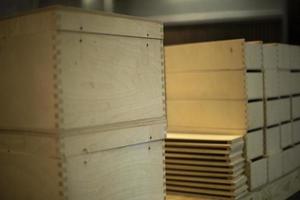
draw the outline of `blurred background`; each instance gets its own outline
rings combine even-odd
[[[239,38],[244,38],[249,41],[254,40],[262,40],[265,42],[279,42],[293,44],[300,44],[300,0],[0,0],[0,17],[14,16],[19,13],[42,7],[54,5],[63,5],[124,14],[144,17],[162,21],[165,23],[165,45],[184,43]]]

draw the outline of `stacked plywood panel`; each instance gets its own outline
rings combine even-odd
[[[236,199],[243,195],[247,190],[246,178],[244,175],[244,161],[242,153],[243,144],[237,145],[239,149],[229,153],[227,148],[233,148],[236,144],[232,140],[240,140],[247,130],[247,112],[246,77],[244,59],[244,40],[232,40],[227,41],[199,43],[171,46],[165,48],[166,70],[167,106],[168,126],[167,155],[166,157],[167,171],[167,192],[188,195],[202,196],[219,199]],[[221,182],[220,178],[224,176],[223,168],[229,179]],[[216,184],[218,188],[213,188],[212,183]],[[224,139],[217,141],[219,137]],[[216,170],[222,170],[219,174]],[[173,146],[176,142],[177,147]],[[217,185],[222,183],[224,186]]]
[[[247,171],[249,187],[250,190],[253,190],[267,183],[267,160],[264,156],[264,117],[263,94],[263,74],[262,69],[263,61],[262,42],[257,41],[255,42],[247,42],[245,46],[245,57],[247,72],[247,81],[246,88],[247,86],[248,108],[248,129],[247,134],[245,137],[246,146],[245,144],[245,154],[247,162]]]
[[[194,196],[199,195],[203,197],[222,199],[237,199],[242,196],[247,192],[247,187],[246,183],[247,179],[244,173],[244,159],[242,156],[244,143],[242,137],[238,136],[216,135],[190,134],[184,133],[168,133],[166,144],[166,171],[167,189],[170,194],[186,194]]]
[[[0,199],[29,200],[49,199],[54,200],[68,199],[77,200],[160,200],[164,199],[164,150],[165,122],[163,49],[162,44],[162,24],[123,16],[56,7],[0,21],[0,65],[1,73],[0,83],[1,97],[0,106],[1,110],[0,121]]]

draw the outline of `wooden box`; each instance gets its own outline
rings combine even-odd
[[[294,96],[296,97],[292,97],[292,117],[293,119],[297,119],[300,118],[300,96]]]
[[[266,150],[266,154],[269,155],[275,154],[281,151],[281,147],[280,130],[280,126],[274,126],[276,127],[268,128],[266,130],[266,147],[265,145]]]
[[[255,41],[251,42],[246,42],[245,45],[245,58],[246,66],[247,70],[262,70],[263,62],[263,55],[262,48],[263,46],[261,41]]]
[[[261,101],[257,101],[253,102],[250,102],[246,105],[248,105],[247,110],[248,126],[248,130],[251,130],[259,128],[263,128],[264,124],[264,113],[263,102]]]
[[[298,121],[293,121],[292,124],[292,130],[293,142],[295,143],[299,143],[300,141],[300,120],[296,120]]]
[[[274,44],[264,44],[263,47],[263,58],[264,68],[267,69],[280,69],[285,70],[290,69],[290,46],[286,44],[272,43]]]
[[[291,95],[293,91],[291,90],[293,89],[292,86],[293,82],[292,84],[293,79],[292,74],[290,71],[282,70],[280,71],[278,76],[279,80],[279,95],[282,96],[287,96]]]
[[[245,143],[246,141],[245,148],[245,156],[247,160],[250,160],[263,156],[264,152],[264,139],[263,130],[257,130],[259,131],[250,132],[249,131],[245,137]]]
[[[247,100],[245,88],[246,77],[245,73],[244,56],[244,40],[230,40],[226,41],[199,43],[178,45],[165,47],[166,71],[167,117],[168,115],[168,131],[173,132],[217,133],[226,134],[245,134],[247,129],[246,122],[246,104]]]
[[[290,45],[290,68],[293,69],[299,70],[300,68],[300,46]]]
[[[296,153],[299,153],[294,150],[297,148],[293,147],[291,148],[289,148],[283,151],[283,174],[286,174],[292,171],[297,168],[298,160],[299,156],[297,156],[298,154]]]
[[[268,181],[270,182],[282,176],[283,174],[283,163],[282,152],[278,152],[278,153],[268,156]]]
[[[291,74],[290,72],[291,84],[291,94],[298,95],[300,94],[300,73],[298,72],[292,72]]]
[[[263,73],[261,72],[247,72],[247,90],[247,94],[248,100],[258,100],[263,99]]]
[[[280,126],[281,140],[281,147],[282,149],[292,145],[293,144],[292,129],[292,123],[285,123]]]
[[[279,118],[280,122],[287,122],[291,121],[292,117],[291,119],[291,100],[288,96],[288,98],[281,98],[279,101]]]
[[[284,106],[281,101],[280,99],[274,99],[272,100],[267,100],[266,103],[266,126],[270,126],[275,125],[280,123],[280,119],[281,119],[280,113],[282,109],[280,108]]]
[[[249,189],[252,190],[262,186],[267,183],[267,159],[265,158],[261,158],[263,159],[256,160],[252,162],[248,162],[248,168],[250,187]]]
[[[38,200],[47,198],[52,200],[65,199],[142,200],[162,200],[164,196],[164,166],[163,161],[165,129],[163,38],[163,24],[130,17],[61,7],[54,7],[0,21],[0,53],[1,67],[0,90],[3,91],[0,103],[1,112],[0,119],[1,154],[0,158],[1,188],[0,199],[25,199]]]

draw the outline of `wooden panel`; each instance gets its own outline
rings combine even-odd
[[[129,36],[141,37],[148,38],[152,38],[163,39],[163,25],[159,22],[152,22],[148,20],[143,20],[138,18],[119,15],[101,12],[97,11],[89,12],[82,12],[82,9],[59,8],[61,9],[57,13],[60,20],[59,24],[58,29],[62,30],[75,31],[106,34]]]
[[[281,105],[281,101],[278,99],[274,99],[276,100],[268,100],[266,103],[266,122],[267,126],[276,125],[274,124],[279,124],[281,116],[280,117]]]
[[[89,154],[89,153],[83,155],[68,157],[66,161],[68,192],[69,198],[75,200],[87,199],[92,200],[104,199],[117,200],[160,200],[164,198],[164,175],[163,152],[163,142],[160,141],[142,144],[116,149],[106,151],[102,151]]]
[[[282,152],[279,152],[270,156],[268,156],[268,180],[269,182],[273,181],[278,178],[282,176],[283,174],[283,167]]]
[[[34,34],[43,33],[56,30],[55,29],[55,15],[53,10],[44,10],[43,12],[29,13],[29,15],[24,15],[6,19],[0,21],[0,38],[4,36],[5,37],[11,37]],[[35,43],[31,43],[30,47],[34,46]]]
[[[0,104],[1,111],[0,120],[0,128],[25,129],[34,129],[51,130],[55,128],[55,110],[54,106],[55,102],[54,97],[54,83],[53,79],[54,69],[54,62],[53,58],[54,54],[53,43],[53,38],[54,32],[43,32],[43,33],[20,35],[6,38],[2,38],[2,41],[0,45],[1,74],[0,83],[0,90],[3,91]]]
[[[80,131],[76,131],[69,133],[65,133],[66,137],[63,138],[64,148],[64,152],[66,156],[74,155],[78,155],[84,152],[95,152],[124,147],[130,145],[132,145],[154,141],[164,139],[166,134],[165,131],[165,126],[164,122],[159,124],[145,126],[131,127],[121,129],[111,130],[90,130],[90,132],[86,130]]]
[[[276,44],[264,44],[263,47],[263,65],[264,69],[278,69],[278,47],[277,49],[278,45]]]
[[[167,73],[172,72],[182,72],[193,71],[206,70],[243,69],[245,68],[244,63],[243,65],[244,59],[243,51],[244,45],[244,40],[231,40],[229,41],[223,41],[213,42],[199,43],[179,45],[169,46],[165,48],[166,69]],[[210,58],[213,54],[213,59]]]
[[[281,69],[290,69],[290,46],[286,44],[278,44],[278,68]]]
[[[281,138],[281,148],[285,148],[292,145],[293,141],[292,134],[292,124],[290,123],[286,123],[288,124],[283,124],[280,126]]]
[[[254,189],[259,187],[267,183],[267,160],[266,158],[262,158],[264,159],[257,160],[253,162],[249,163],[249,169],[250,177],[249,175],[250,186],[250,190],[254,190]]]
[[[247,72],[247,84],[246,82],[247,92],[248,100],[257,99],[262,99],[263,97],[263,73],[261,72]]]
[[[276,69],[266,69],[264,72],[264,78],[265,90],[265,94],[266,98],[278,97],[279,95],[279,79],[278,70]]]
[[[60,171],[59,172],[58,166],[59,160],[55,158],[49,158],[20,153],[14,153],[0,152],[0,176],[1,174],[0,184],[1,190],[0,195],[0,199],[7,200],[9,199],[20,200],[28,199],[33,200],[49,199],[54,200],[63,200],[63,197],[59,194],[62,190],[61,181],[58,175]]]
[[[274,127],[266,129],[266,151],[267,155],[270,155],[275,154],[281,151],[280,131],[280,127],[279,126],[275,126],[277,127]]]
[[[300,156],[300,144],[296,145],[294,147],[294,155],[298,157],[297,158],[298,158],[299,154]],[[300,167],[300,160],[298,160],[300,159],[296,159],[296,167]]]
[[[290,73],[291,83],[291,93],[294,94],[300,94],[300,73],[298,72],[296,73]]]
[[[166,164],[166,168],[169,169],[183,170],[190,171],[208,172],[217,173],[232,173],[230,174],[237,173],[235,172],[242,170],[240,169],[244,169],[245,165],[244,163],[241,163],[233,167],[223,168],[225,167],[220,167],[208,166],[210,167],[204,166],[198,166],[182,165],[170,164]]]
[[[103,35],[69,33],[65,32],[60,34],[61,44],[61,61],[59,67],[61,70],[61,86],[62,92],[61,97],[64,101],[62,105],[63,110],[61,128],[71,128],[101,125],[142,119],[155,118],[164,116],[163,87],[161,51],[162,43],[158,40],[148,40],[137,38],[118,37]]]
[[[300,96],[296,96],[298,97],[293,97],[292,100],[292,115],[293,119],[298,118],[300,117]]]
[[[278,100],[280,101],[279,106],[280,106],[279,109],[280,122],[289,121],[291,120],[291,99],[289,98],[286,98]]]
[[[292,130],[293,142],[296,143],[300,142],[300,120],[296,120],[298,121],[293,121],[292,124]]]
[[[200,141],[208,141],[206,142],[213,141],[217,141],[217,143],[216,144],[212,143],[207,143],[210,144],[218,145],[220,141],[221,142],[227,143],[229,144],[237,142],[242,142],[242,138],[241,136],[231,135],[221,135],[203,134],[197,134],[179,133],[174,133],[168,132],[167,137],[168,140],[187,140],[198,141],[197,143]]]
[[[290,67],[293,69],[300,69],[300,46],[291,45],[290,48],[290,65],[291,63]]]
[[[278,74],[279,80],[279,94],[280,96],[284,96],[291,95],[292,93],[292,77],[290,72],[289,71],[285,71],[282,70],[278,71],[279,75]]]
[[[252,102],[248,103],[248,130],[250,130],[258,128],[262,128],[264,124],[264,117],[263,106],[263,102],[261,101],[255,101],[257,102]]]
[[[246,68],[249,69],[257,69],[261,70],[262,68],[262,60],[263,62],[262,53],[262,42],[260,41],[257,41],[253,42],[246,42],[245,47],[245,54]]]
[[[300,157],[296,155],[297,152],[294,151],[294,148],[290,148],[283,151],[283,173],[286,174],[290,172],[296,168],[297,166],[297,160],[296,158]]]
[[[245,79],[244,71],[240,70],[235,71],[202,71],[193,72],[195,71],[176,73],[168,73],[166,77],[166,86],[167,96],[169,100],[185,100],[208,99],[246,99],[245,89],[241,83],[243,83]]]
[[[261,130],[260,130],[253,132],[249,133],[245,136],[246,144],[246,159],[249,160],[262,156],[264,152],[264,148],[263,131]]]
[[[170,132],[175,131],[191,132],[214,133],[237,134],[245,134],[247,128],[246,125],[246,119],[245,115],[246,105],[244,101],[219,101],[215,100],[183,101],[174,101],[171,100],[167,101],[168,131]]]

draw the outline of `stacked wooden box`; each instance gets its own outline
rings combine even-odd
[[[297,70],[294,73],[291,66],[297,66],[297,60],[295,55],[297,51],[297,47],[293,47],[285,44],[265,44],[263,48],[264,60],[264,68],[265,78],[264,82],[265,86],[265,105],[266,109],[265,134],[266,144],[265,151],[268,161],[268,181],[270,182],[283,176],[297,168],[300,164],[297,160],[297,152],[299,152],[297,144],[297,118],[294,114],[297,109],[297,88],[300,84],[296,81],[298,77]]]
[[[247,192],[246,178],[244,174],[244,159],[242,153],[243,144],[242,139],[247,129],[247,98],[245,88],[246,77],[244,59],[244,40],[227,41],[200,43],[171,46],[165,48],[167,104],[168,129],[166,156],[167,192],[185,195],[192,195],[220,199],[238,199]]]
[[[247,42],[245,45],[245,57],[247,72],[247,81],[246,88],[247,86],[248,107],[247,111],[248,115],[248,129],[247,134],[245,137],[246,146],[245,144],[245,155],[247,162],[247,172],[249,183],[249,189],[253,190],[267,183],[267,160],[264,156],[264,116],[263,93],[263,74],[262,70],[263,60],[262,42],[257,41],[255,42]]]
[[[7,200],[37,200],[46,199],[57,200],[62,199],[83,200],[163,200],[165,195],[164,176],[164,150],[165,124],[163,38],[162,24],[123,16],[58,7],[56,7],[0,21],[0,59],[1,73],[0,83],[1,97],[0,106],[1,110],[0,121],[0,199]]]

